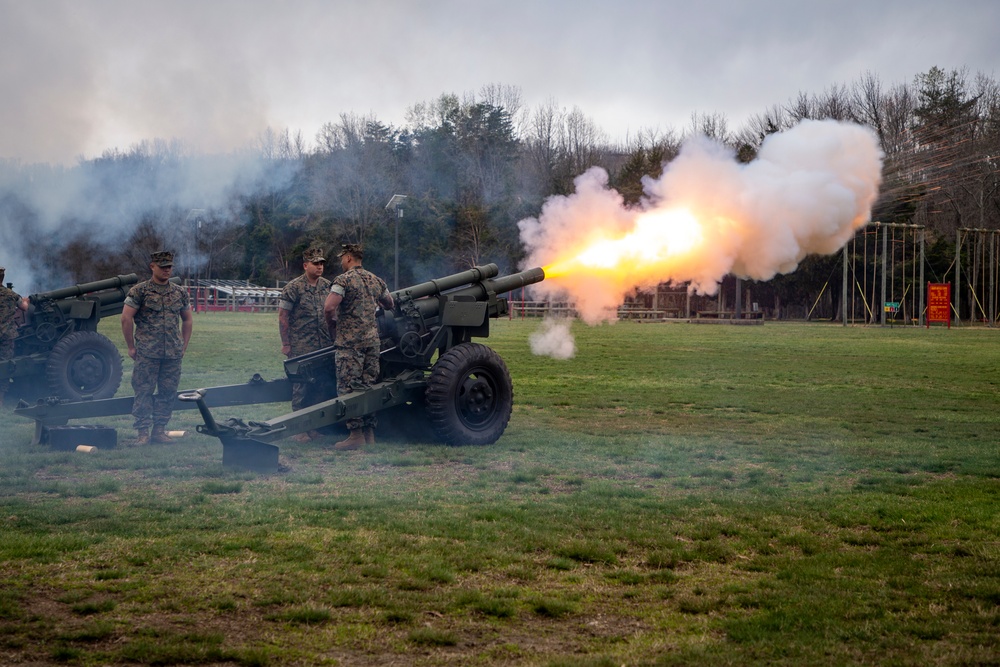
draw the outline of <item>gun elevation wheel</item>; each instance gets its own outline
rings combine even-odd
[[[462,343],[441,355],[432,369],[425,394],[426,410],[435,433],[448,445],[485,445],[495,443],[503,433],[509,421],[512,410],[513,390],[508,369],[498,354],[487,346],[476,343]]]
[[[87,331],[79,331],[67,335],[54,345],[46,364],[46,379],[49,389],[54,395],[71,400],[79,400],[86,396],[92,396],[95,400],[114,397],[122,378],[122,359],[114,343],[99,333]]]

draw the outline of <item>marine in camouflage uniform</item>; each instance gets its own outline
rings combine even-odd
[[[5,277],[5,268],[0,266],[0,363],[14,358],[14,342],[17,336],[18,323],[15,317],[18,310],[27,310],[28,300],[2,284]],[[10,385],[10,379],[0,380],[0,404],[1,404]]]
[[[363,249],[357,244],[345,244],[339,255],[344,272],[335,278],[325,305],[325,312],[334,340],[338,394],[367,389],[378,380],[380,344],[376,319],[376,309],[380,305],[389,310],[395,306],[383,280],[362,268]],[[355,449],[364,444],[374,444],[374,429],[376,421],[375,415],[366,415],[362,418],[353,418],[345,421],[350,434],[347,439],[336,444],[337,449]]]
[[[282,352],[287,357],[294,357],[328,347],[332,344],[324,313],[325,300],[332,283],[322,276],[326,261],[321,248],[312,247],[303,254],[304,274],[291,281],[284,287],[278,305],[279,331],[282,343]],[[334,369],[330,368],[325,376],[312,383],[292,383],[292,409],[298,410],[332,398],[335,394]],[[319,436],[317,431],[295,437],[301,442]]]
[[[180,380],[182,359],[191,335],[193,323],[189,299],[185,290],[169,282],[173,261],[173,253],[161,251],[151,254],[152,279],[133,285],[125,299],[122,315],[122,328],[129,355],[134,361],[132,384],[135,395],[132,413],[137,434],[137,444],[172,442],[164,430],[172,414],[173,405]]]

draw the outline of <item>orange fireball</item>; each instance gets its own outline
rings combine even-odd
[[[680,259],[696,251],[704,239],[704,231],[698,218],[690,210],[680,208],[665,210],[652,210],[636,217],[634,230],[618,238],[600,237],[590,239],[587,243],[569,247],[549,265],[544,267],[547,278],[556,279],[581,272],[591,275],[630,273],[645,273],[644,269],[655,267],[662,272],[672,259]]]

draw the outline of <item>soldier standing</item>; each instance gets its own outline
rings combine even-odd
[[[18,325],[15,316],[18,310],[24,311],[28,309],[29,302],[28,298],[23,298],[11,289],[3,284],[5,276],[5,267],[0,267],[0,363],[12,359],[14,355],[14,342],[17,336]],[[10,379],[0,380],[0,404],[1,404],[10,385]]]
[[[278,321],[283,354],[286,358],[297,356],[328,347],[333,344],[324,314],[325,298],[333,283],[322,276],[325,266],[325,259],[322,249],[311,246],[303,255],[303,274],[289,282],[283,289],[278,305]],[[294,383],[292,389],[292,409],[296,411],[333,397],[335,382],[330,368],[330,374],[311,383]],[[293,440],[301,442],[322,436],[317,430],[295,436]]]
[[[164,429],[171,416],[181,372],[181,363],[193,330],[193,319],[188,296],[185,290],[170,282],[174,254],[164,251],[152,253],[150,267],[152,275],[150,280],[138,283],[131,288],[124,303],[121,317],[122,329],[129,355],[134,361],[132,384],[135,395],[132,413],[137,434],[136,444],[161,443],[173,442]]]
[[[344,244],[339,255],[343,272],[335,278],[324,307],[325,315],[334,344],[338,394],[343,395],[353,391],[368,389],[377,380],[380,370],[379,360],[380,346],[376,317],[378,304],[390,310],[395,306],[384,281],[362,268],[363,248],[356,244]],[[335,449],[342,450],[356,449],[365,444],[374,444],[375,416],[370,414],[360,418],[353,418],[345,421],[350,433],[348,438],[335,444]]]

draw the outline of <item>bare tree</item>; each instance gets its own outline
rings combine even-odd
[[[696,113],[692,114],[691,121],[689,128],[689,134],[696,135],[702,135],[726,145],[732,145],[734,138],[729,129],[727,120],[724,114],[716,112],[711,114],[705,113]]]
[[[499,84],[487,84],[480,89],[479,101],[495,108],[504,109],[512,124],[515,136],[519,138],[523,137],[528,123],[528,110],[524,105],[522,92],[519,87]]]
[[[883,90],[881,82],[877,74],[867,71],[860,79],[855,82],[852,91],[852,104],[858,121],[867,125],[875,131],[879,139],[883,152],[886,152],[887,114],[886,95]]]
[[[751,116],[741,129],[733,135],[733,143],[736,148],[738,159],[745,163],[754,160],[764,140],[770,135],[788,129],[790,121],[786,112],[781,106],[776,105],[764,112]]]
[[[568,164],[574,175],[580,174],[599,162],[599,146],[606,142],[604,134],[592,120],[586,116],[578,107],[574,107],[572,111],[565,116],[562,146],[566,156]]]
[[[559,148],[559,136],[562,125],[562,113],[555,101],[551,99],[537,106],[531,114],[527,133],[522,142],[523,158],[527,165],[520,172],[528,178],[521,178],[532,192],[545,193],[551,192],[555,181],[555,172]]]
[[[841,121],[851,121],[856,119],[851,92],[845,84],[836,84],[825,90],[822,96],[816,98],[814,103],[816,118],[823,119],[831,119]]]
[[[816,99],[801,90],[795,99],[789,101],[785,108],[786,112],[789,116],[793,125],[803,120],[810,119],[815,119],[819,117],[816,107]]]

